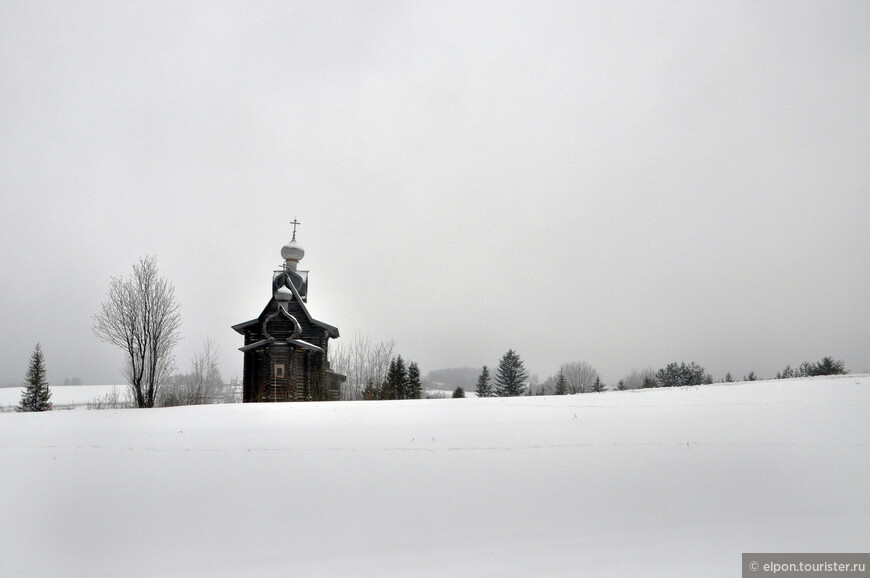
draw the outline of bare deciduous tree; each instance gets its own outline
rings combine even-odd
[[[333,344],[329,352],[330,370],[348,377],[342,385],[341,394],[341,400],[351,400],[364,399],[364,391],[368,382],[379,388],[386,378],[390,363],[394,356],[395,340],[373,343],[369,337],[355,334],[352,341],[338,341]]]
[[[589,363],[581,361],[582,362],[573,362],[564,364],[561,368],[566,380],[568,392],[572,394],[589,392],[599,376],[598,372]]]
[[[640,389],[644,387],[644,380],[655,380],[655,370],[652,368],[645,368],[647,369],[639,370],[635,369],[627,376],[622,379],[622,389]]]
[[[187,374],[179,374],[171,376],[161,390],[159,397],[159,404],[163,406],[194,405],[227,401],[227,394],[226,387],[219,369],[219,355],[218,346],[208,337],[201,352],[195,354],[191,361],[191,372]]]
[[[128,277],[112,278],[107,296],[99,313],[94,316],[93,332],[97,337],[122,349],[125,355],[124,373],[131,389],[131,395],[138,407],[153,407],[162,381],[173,369],[173,349],[180,339],[179,329],[182,322],[172,285],[158,273],[154,257],[146,256],[133,266],[133,273]]]
[[[133,405],[129,397],[129,389],[123,400],[118,387],[114,387],[111,391],[102,396],[98,396],[86,404],[86,408],[91,410],[115,409],[132,407]]]

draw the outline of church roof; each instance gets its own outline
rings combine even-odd
[[[299,293],[292,283],[288,283],[285,287],[288,287],[293,294],[294,298],[300,306],[308,321],[314,325],[321,327],[326,330],[329,337],[335,338],[339,338],[339,331],[337,327],[331,325],[313,318],[307,308]],[[258,325],[266,312],[270,309],[276,300],[273,296],[267,304],[262,313],[257,318],[231,326],[239,333],[243,335],[245,329],[252,326]],[[305,344],[313,347],[317,347],[310,344]],[[245,347],[251,348],[253,344]]]
[[[268,345],[272,345],[280,341],[271,336],[270,338],[261,340],[239,348],[240,351],[245,352],[261,348]],[[304,340],[289,338],[283,341],[289,344],[294,345],[302,349],[307,349],[318,352],[323,352],[323,349]]]

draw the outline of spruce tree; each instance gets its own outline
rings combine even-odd
[[[492,385],[490,381],[490,375],[487,366],[483,366],[482,370],[478,379],[476,387],[476,392],[479,398],[494,396],[493,395]]]
[[[408,381],[408,373],[401,355],[399,355],[391,361],[382,391],[381,399],[387,400],[394,399],[407,399]]]
[[[396,369],[395,357],[390,362],[386,377],[380,388],[380,399],[386,400],[395,399],[395,392],[393,388],[394,384],[394,377]]]
[[[495,381],[497,394],[500,396],[518,396],[522,394],[523,388],[523,383],[527,376],[524,366],[518,355],[510,348],[507,353],[503,356],[496,371]]]
[[[408,399],[408,372],[404,361],[401,355],[398,355],[396,362],[396,380],[395,385],[396,399]]]
[[[420,399],[422,395],[422,387],[419,368],[415,361],[408,364],[407,389],[408,399]]]
[[[49,384],[46,379],[46,372],[44,362],[44,357],[39,343],[38,342],[31,356],[30,364],[26,376],[26,386],[24,390],[17,410],[21,412],[42,411],[46,411],[51,409]]]
[[[594,383],[591,388],[592,393],[593,392],[602,392],[606,389],[605,385],[601,382],[599,377],[597,375]]]
[[[401,355],[398,355],[396,359],[396,373],[394,379],[394,384],[393,388],[395,392],[395,399],[407,399],[408,397],[407,393],[408,387],[408,376],[405,363]]]
[[[461,386],[457,386],[452,395],[452,398],[465,398],[465,394],[464,390]]]
[[[564,375],[564,372],[561,368],[559,374],[556,384],[555,395],[567,395],[567,381]]]

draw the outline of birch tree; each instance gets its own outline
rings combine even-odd
[[[172,285],[158,273],[154,257],[146,256],[134,266],[131,276],[111,278],[109,290],[99,313],[94,316],[93,333],[100,339],[121,349],[124,354],[123,372],[128,381],[132,397],[139,408],[153,407],[162,382],[171,372],[174,366],[173,349],[180,339],[181,316]]]

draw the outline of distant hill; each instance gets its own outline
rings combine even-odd
[[[460,368],[451,368],[432,370],[427,373],[424,380],[428,387],[432,389],[454,390],[455,388],[460,386],[467,391],[474,391],[478,377],[482,368],[466,367]]]

